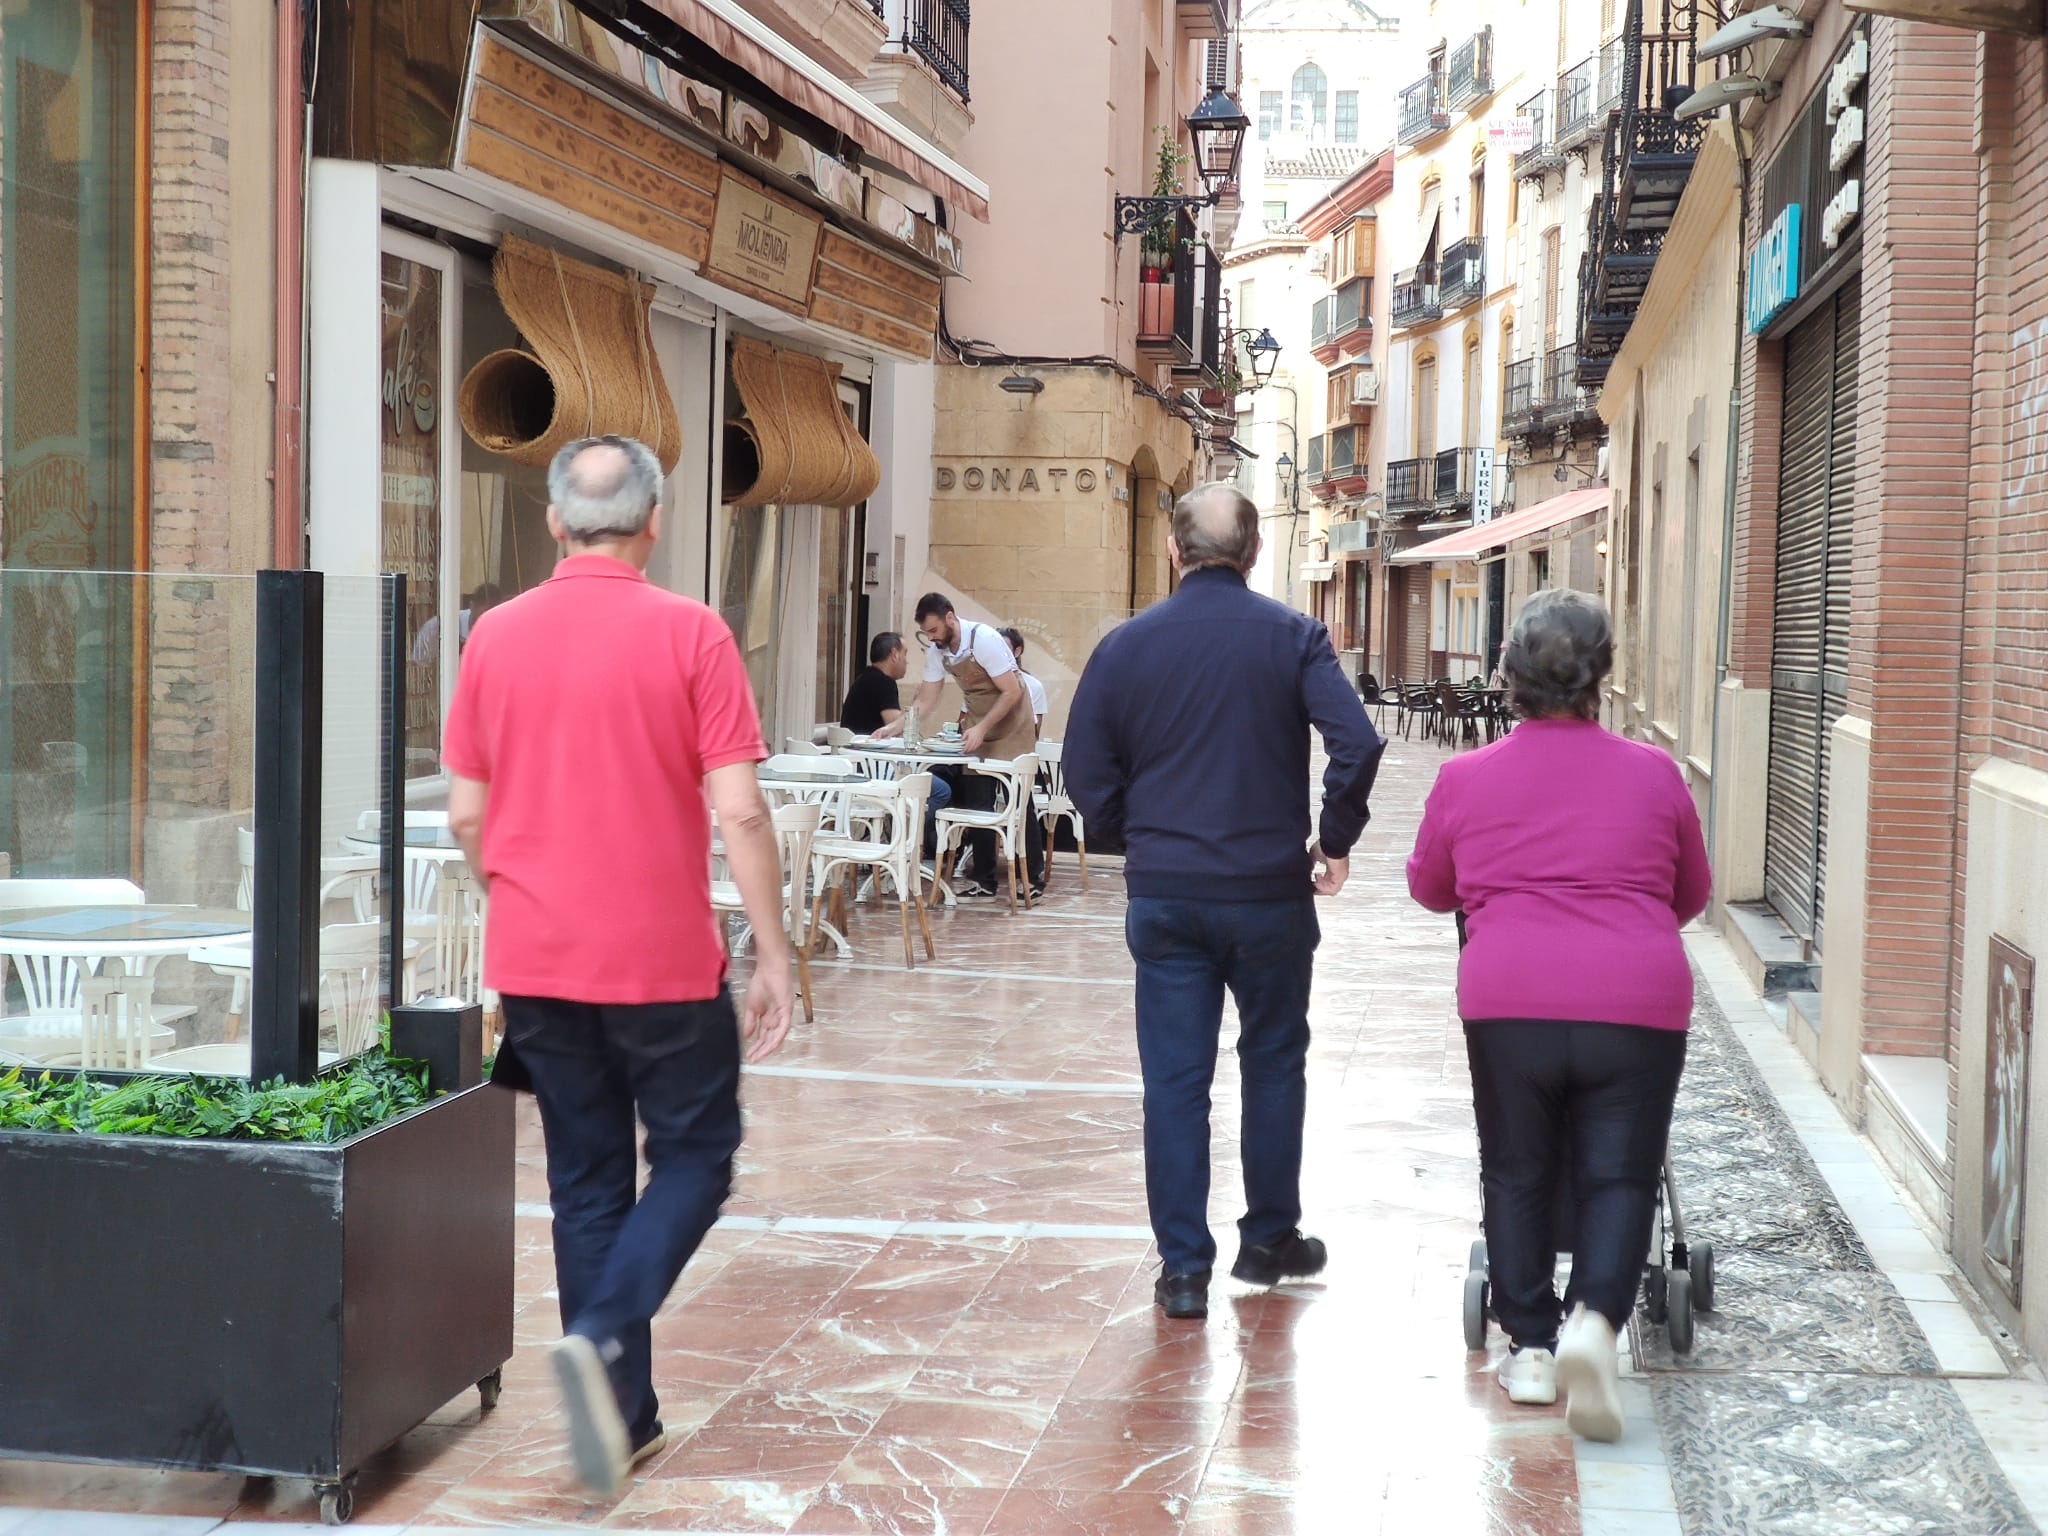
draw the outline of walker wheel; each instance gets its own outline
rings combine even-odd
[[[1644,1277],[1644,1296],[1647,1313],[1652,1325],[1663,1326],[1667,1320],[1667,1284],[1669,1272],[1660,1264],[1649,1269]]]
[[[1715,1302],[1715,1275],[1714,1254],[1711,1242],[1701,1241],[1689,1246],[1688,1265],[1694,1306],[1701,1311],[1713,1311]]]
[[[1672,1349],[1679,1354],[1691,1353],[1694,1341],[1694,1306],[1691,1276],[1684,1270],[1670,1272],[1668,1279],[1668,1333]]]
[[[1468,1260],[1468,1272],[1488,1273],[1489,1265],[1488,1247],[1485,1238],[1478,1238],[1471,1243]]]
[[[1465,1340],[1468,1350],[1476,1352],[1485,1350],[1487,1343],[1487,1317],[1490,1300],[1490,1286],[1485,1273],[1476,1271],[1465,1276],[1463,1303],[1463,1321]]]

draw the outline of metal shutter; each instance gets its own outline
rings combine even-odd
[[[1846,707],[1854,498],[1856,378],[1861,297],[1854,282],[1790,334],[1787,341],[1775,593],[1765,879],[1766,896],[1794,930],[1819,942],[1822,912],[1821,885],[1825,832],[1829,729]]]

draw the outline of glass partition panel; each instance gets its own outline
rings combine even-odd
[[[0,1058],[38,1066],[126,1070],[161,1064],[193,1070],[233,1070],[237,1044],[246,1070],[255,749],[256,604],[254,578],[186,573],[142,575],[23,567],[0,571],[0,1026]]]

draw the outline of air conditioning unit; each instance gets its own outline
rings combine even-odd
[[[1380,388],[1379,381],[1376,371],[1366,368],[1353,375],[1351,402],[1356,405],[1376,405]]]
[[[1310,271],[1313,276],[1322,277],[1327,275],[1330,267],[1330,252],[1319,249],[1312,253],[1310,260]]]

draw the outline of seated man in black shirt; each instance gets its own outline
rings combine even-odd
[[[843,705],[840,724],[859,735],[870,735],[899,718],[902,710],[899,682],[906,675],[908,664],[907,649],[901,634],[885,632],[874,637],[870,649],[870,663],[855,679]]]

